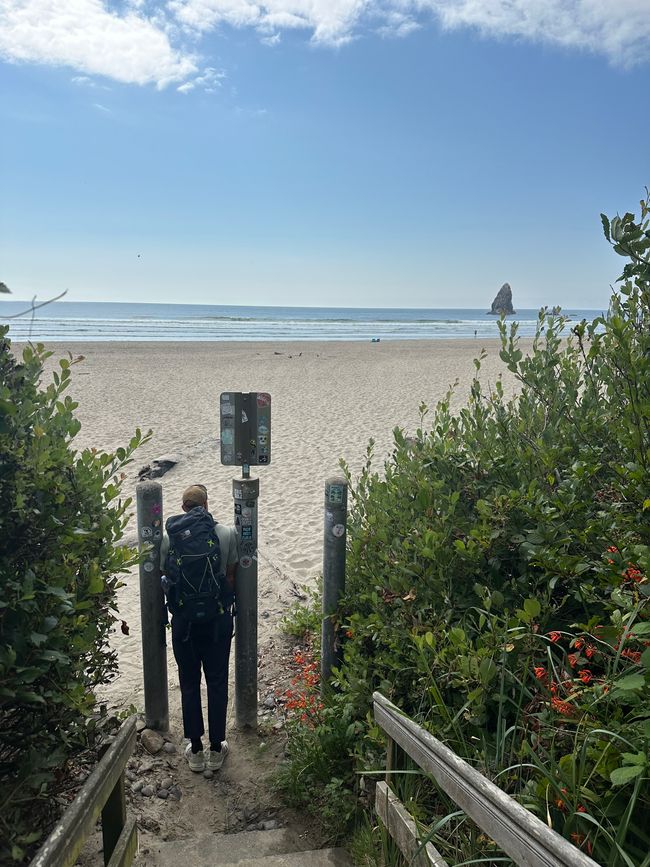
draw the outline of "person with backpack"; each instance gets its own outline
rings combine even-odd
[[[220,770],[228,751],[228,744],[225,738],[230,647],[233,633],[233,617],[235,574],[238,561],[237,538],[235,531],[215,521],[209,512],[207,489],[202,485],[191,485],[182,495],[182,514],[167,518],[161,549],[161,581],[171,616],[172,647],[179,671],[184,734],[189,740],[185,753],[190,769],[196,772]],[[204,749],[202,739],[205,733],[201,697],[201,669],[205,676],[207,689],[209,746]]]

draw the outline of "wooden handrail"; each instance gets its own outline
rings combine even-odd
[[[136,716],[131,716],[121,727],[115,739],[65,812],[62,818],[40,848],[30,863],[30,867],[71,867],[75,862],[86,840],[94,830],[96,822],[101,812],[105,864],[109,867],[124,867],[131,864],[137,847],[137,827],[134,820],[127,821],[124,785],[124,771],[136,741]]]
[[[402,712],[379,692],[374,692],[373,699],[375,720],[388,736],[427,773],[431,774],[443,791],[492,839],[521,867],[598,867],[597,863],[544,823]]]

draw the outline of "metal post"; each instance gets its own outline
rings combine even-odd
[[[249,467],[245,467],[243,479],[233,479],[233,489],[235,525],[239,543],[239,562],[236,579],[236,594],[235,675],[235,709],[236,725],[240,728],[257,726],[258,609],[258,574],[257,555],[259,478],[250,478]]]
[[[325,509],[324,532],[322,624],[321,671],[321,691],[325,690],[331,677],[332,669],[340,660],[340,649],[335,627],[335,620],[340,598],[345,588],[346,533],[347,507],[347,481],[343,478],[334,477],[327,480],[325,484]]]
[[[143,669],[145,700],[145,719],[147,727],[166,732],[169,726],[166,632],[166,616],[164,594],[161,587],[160,554],[163,516],[162,505],[162,486],[156,482],[144,482],[137,485],[137,516],[139,549],[147,548],[147,553],[140,564],[140,597]]]

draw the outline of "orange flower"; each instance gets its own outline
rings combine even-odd
[[[639,664],[641,657],[641,652],[637,651],[633,651],[627,648],[622,651],[621,656],[627,658],[635,664]]]
[[[538,666],[533,669],[536,679],[540,680],[544,680],[547,674],[545,668],[541,666]]]
[[[593,656],[597,653],[597,647],[591,644],[587,644],[585,651],[585,654],[589,660],[590,659],[594,657]]]
[[[580,679],[584,684],[588,684],[592,681],[593,676],[590,670],[586,669],[581,669],[578,673]]]
[[[552,631],[548,633],[549,639],[550,637],[551,642],[555,643],[559,641],[561,637],[561,633],[557,631]]]
[[[569,654],[568,657],[569,664],[570,664],[572,668],[575,668],[577,664],[578,658],[578,654]]]
[[[613,553],[618,553],[618,548],[615,546],[609,546],[607,549],[608,552]]]
[[[580,650],[584,645],[585,644],[584,639],[580,638],[577,638],[574,643],[574,647],[578,650]]]

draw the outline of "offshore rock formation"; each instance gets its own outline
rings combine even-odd
[[[509,315],[515,313],[512,302],[512,291],[510,286],[508,283],[504,283],[494,300],[488,315],[500,315],[504,314]]]

